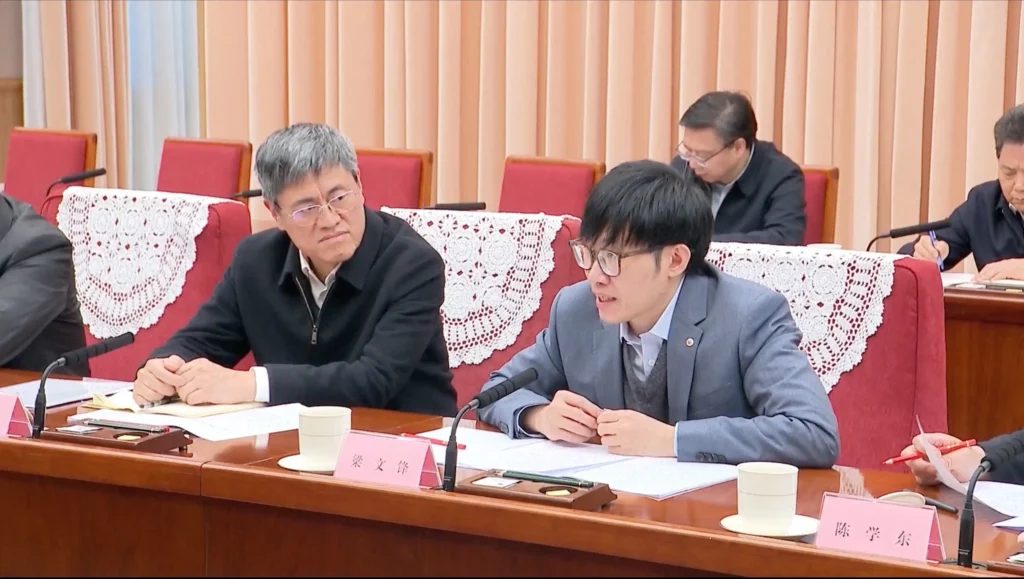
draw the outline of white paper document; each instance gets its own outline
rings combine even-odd
[[[584,480],[608,484],[612,490],[645,496],[659,500],[737,479],[737,467],[733,465],[677,462],[674,458],[638,457],[573,473],[574,477]]]
[[[946,288],[951,287],[961,284],[971,282],[975,274],[969,273],[943,272],[941,274],[942,287]]]
[[[922,444],[928,459],[931,464],[935,466],[938,476],[940,482],[952,489],[962,494],[966,495],[966,486],[957,480],[955,476],[946,468],[945,463],[939,450],[927,440],[927,437],[921,435]],[[924,433],[918,416],[917,421],[919,433],[924,434]]]
[[[68,418],[71,421],[80,421],[88,418],[158,426],[172,426],[180,428],[197,437],[215,442],[298,429],[298,412],[302,405],[295,403],[278,406],[271,406],[200,418],[186,418],[167,415],[136,413],[128,411],[104,410],[80,414]]]
[[[47,409],[63,405],[92,399],[94,393],[109,395],[125,389],[131,389],[133,384],[129,382],[89,379],[77,380],[57,379],[49,378],[46,383]],[[32,410],[39,387],[39,380],[35,380],[2,388],[0,388],[0,394],[17,394],[25,408]]]
[[[1024,531],[1024,517],[1015,517],[1010,519],[1000,522],[994,524],[993,526],[999,528],[1012,530],[1019,531]]]
[[[1024,517],[1024,486],[990,481],[980,481],[976,484],[974,497],[978,501],[1005,515],[1015,517]]]
[[[460,467],[482,470],[509,470],[556,476],[566,476],[608,484],[613,490],[661,499],[735,479],[737,474],[736,466],[695,463],[680,463],[671,458],[631,457],[611,454],[601,445],[552,442],[542,438],[512,439],[502,433],[471,429],[458,429],[457,441],[467,447],[459,452],[458,459]],[[451,428],[444,428],[419,434],[422,436],[447,441]],[[432,445],[436,462],[444,463],[445,446]]]

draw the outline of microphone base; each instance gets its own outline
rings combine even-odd
[[[957,559],[954,558],[950,559],[945,559],[940,562],[940,564],[945,565],[957,566],[958,564]],[[979,570],[987,570],[987,565],[982,563],[972,562],[972,568]]]

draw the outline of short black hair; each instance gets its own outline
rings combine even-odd
[[[1004,114],[995,124],[994,129],[995,144],[997,157],[1000,155],[1004,144],[1008,142],[1014,144],[1024,144],[1024,104],[1019,104],[1007,110]]]
[[[728,91],[717,91],[704,94],[692,104],[681,117],[679,125],[685,128],[702,129],[711,128],[726,145],[740,139],[744,140],[748,149],[753,147],[757,132],[757,122],[755,112],[749,99],[743,93]]]
[[[705,259],[712,239],[714,218],[707,186],[699,179],[682,174],[666,164],[651,159],[621,163],[597,182],[588,197],[583,213],[580,231],[580,239],[587,244],[603,243],[609,245],[620,243],[624,246],[652,248],[684,244],[690,249],[691,258],[686,271],[705,268]]]

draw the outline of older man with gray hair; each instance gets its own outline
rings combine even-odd
[[[456,395],[451,380],[440,310],[444,297],[444,264],[438,253],[401,219],[365,208],[355,151],[349,138],[323,124],[297,124],[273,133],[258,149],[255,164],[265,203],[278,227],[243,239],[210,301],[139,370],[134,385],[135,400],[141,404],[157,404],[176,397],[188,404],[258,402],[379,408],[442,415],[454,415]],[[251,350],[258,365],[245,372],[231,369]]]

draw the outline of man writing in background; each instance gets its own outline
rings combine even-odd
[[[951,227],[934,232],[935,242],[928,236],[921,236],[915,242],[904,245],[898,252],[935,263],[940,258],[944,269],[950,269],[973,253],[979,272],[975,279],[980,282],[1005,279],[1024,280],[1024,171],[1024,105],[1017,105],[1006,112],[994,125],[995,148],[997,163],[997,179],[975,186],[969,193],[966,201],[956,208],[950,216]]]
[[[444,266],[440,255],[403,220],[365,208],[354,147],[346,137],[327,125],[299,124],[274,132],[257,151],[255,165],[267,207],[279,227],[243,239],[212,298],[138,371],[133,393],[138,404],[159,402],[175,395],[188,404],[259,402],[380,408],[439,415],[454,415],[456,394],[452,385],[440,312],[444,296]],[[247,372],[231,369],[251,350],[258,365]]]
[[[692,104],[683,115],[679,123],[683,130],[683,138],[670,164],[685,174],[694,174],[710,186],[712,209],[714,217],[714,241],[758,243],[780,245],[799,245],[803,243],[806,228],[805,181],[800,167],[768,142],[756,140],[757,122],[751,102],[741,93],[720,91],[705,94]]]
[[[479,411],[481,419],[513,437],[538,437],[584,443],[596,435],[612,453],[676,458],[680,461],[733,463],[762,460],[784,462],[803,467],[831,467],[840,452],[837,421],[823,387],[798,344],[801,337],[783,296],[767,288],[720,273],[703,261],[711,243],[712,211],[703,184],[683,176],[665,164],[641,160],[617,166],[596,184],[585,205],[579,238],[571,244],[577,263],[587,271],[587,280],[562,289],[554,299],[548,327],[539,334],[535,344],[520,352],[490,378],[485,390],[531,367],[538,372],[537,382]]]

